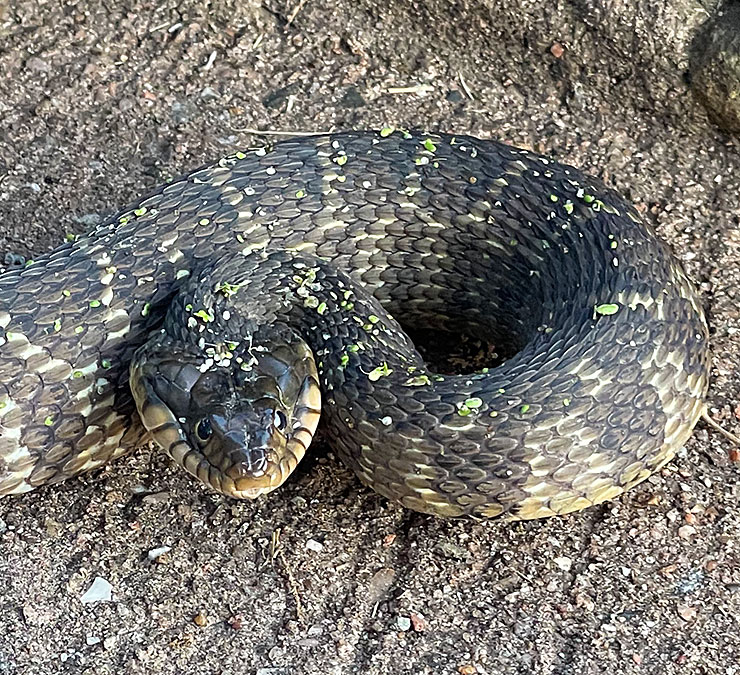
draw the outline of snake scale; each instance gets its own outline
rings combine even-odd
[[[0,495],[24,492],[102,466],[151,436],[181,465],[219,492],[250,498],[280,485],[305,453],[321,416],[331,445],[367,486],[409,508],[437,515],[530,519],[572,512],[614,497],[665,465],[686,440],[703,409],[709,367],[707,326],[697,294],[678,262],[634,208],[598,180],[538,154],[489,140],[386,129],[379,132],[349,132],[296,138],[234,154],[157,189],[80,237],[0,278]],[[441,375],[429,369],[394,317],[433,340],[441,332],[481,336],[509,358],[469,374]]]

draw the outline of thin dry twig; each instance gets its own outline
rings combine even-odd
[[[464,78],[462,72],[458,72],[458,78],[460,82],[462,88],[465,93],[471,101],[475,100],[473,95]]]
[[[295,577],[285,557],[282,545],[280,539],[281,529],[277,528],[273,532],[271,540],[271,557],[273,560],[278,559],[283,567],[288,578],[288,583],[296,605],[296,613],[298,620],[305,625],[305,616]]]
[[[306,0],[300,0],[293,10],[292,10],[287,19],[286,28],[290,26],[297,16],[298,14],[308,1]]]
[[[427,84],[419,84],[415,85],[402,87],[388,87],[386,91],[390,94],[417,94],[424,95],[434,91],[434,86]]]
[[[740,437],[726,430],[710,416],[706,407],[705,407],[702,413],[701,418],[706,424],[732,442],[737,446],[740,447]]]

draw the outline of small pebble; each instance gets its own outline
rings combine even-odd
[[[164,503],[170,500],[170,493],[167,491],[162,491],[160,492],[152,493],[144,496],[141,501],[146,504],[151,504]]]
[[[684,525],[678,529],[678,533],[679,537],[685,540],[689,539],[696,534],[696,529],[691,525]]]
[[[91,586],[83,595],[80,599],[82,603],[107,602],[112,601],[113,586],[108,581],[98,576],[94,580]]]
[[[422,632],[427,629],[428,625],[423,615],[415,613],[411,613],[410,616],[411,624],[415,632]]]
[[[403,616],[398,616],[396,621],[398,629],[401,631],[408,631],[411,627],[411,618]]]
[[[572,567],[572,559],[565,557],[557,557],[553,559],[553,561],[557,567],[564,571],[569,571]]]
[[[319,542],[313,539],[309,539],[304,546],[309,550],[315,552],[319,552],[323,550],[324,546]]]
[[[367,600],[371,605],[383,598],[395,581],[396,573],[394,569],[385,567],[378,570],[372,577],[368,585]]]
[[[553,56],[558,59],[562,57],[565,51],[565,49],[562,44],[558,42],[554,42],[550,47],[550,51]]]
[[[150,561],[155,561],[162,556],[167,553],[171,551],[171,547],[167,546],[160,546],[162,547],[155,548],[148,551],[147,556]]]
[[[210,86],[206,86],[201,90],[200,94],[200,98],[205,101],[217,100],[220,96],[219,92]]]
[[[678,615],[683,619],[688,622],[695,620],[697,616],[697,612],[696,608],[686,605],[678,605],[677,610]]]

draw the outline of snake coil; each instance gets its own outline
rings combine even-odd
[[[632,206],[597,180],[569,167],[528,151],[472,137],[385,131],[313,135],[230,156],[157,189],[77,239],[0,278],[0,495],[24,492],[99,467],[135,447],[147,431],[186,469],[222,493],[251,497],[273,489],[287,477],[310,443],[321,411],[332,445],[366,485],[410,508],[443,516],[534,518],[570,512],[615,497],[667,463],[688,437],[701,412],[708,379],[708,331],[696,292],[680,265]],[[505,362],[472,374],[441,376],[427,367],[393,316],[430,335],[443,331],[480,335],[511,356]]]

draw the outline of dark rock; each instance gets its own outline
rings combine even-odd
[[[729,0],[716,15],[705,24],[696,36],[691,48],[689,73],[692,89],[696,97],[706,108],[711,118],[720,128],[730,133],[740,133],[740,2]]]

